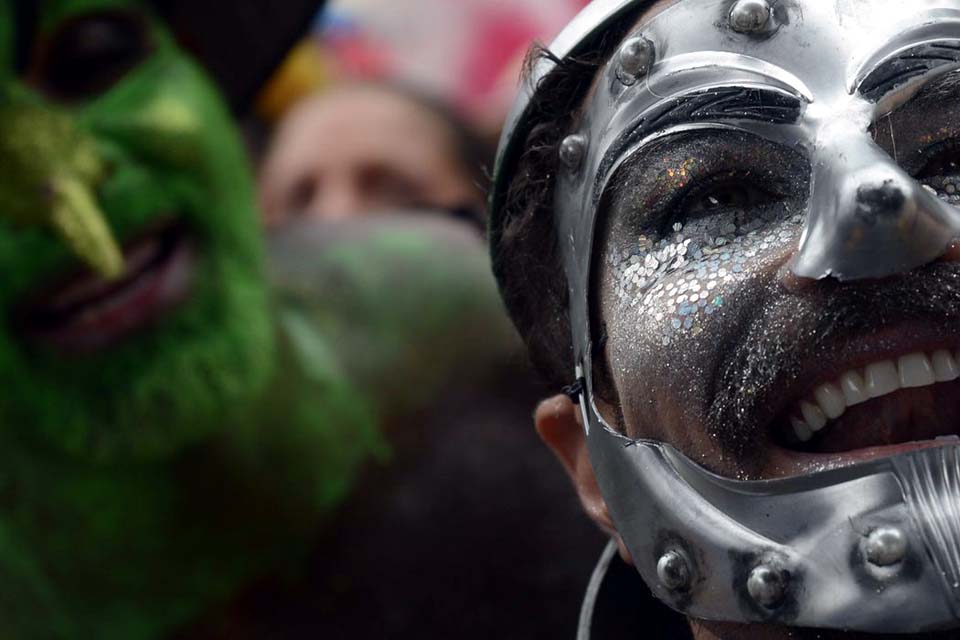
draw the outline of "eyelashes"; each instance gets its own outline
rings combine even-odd
[[[755,212],[784,201],[808,197],[809,163],[795,152],[779,149],[772,143],[764,142],[760,145],[741,145],[733,151],[729,141],[721,145],[713,142],[697,157],[690,155],[678,162],[670,160],[674,152],[664,147],[661,153],[653,152],[659,158],[653,166],[647,165],[647,171],[633,171],[642,175],[625,177],[626,186],[613,195],[619,201],[613,209],[627,212],[633,228],[642,232],[661,236],[669,234],[677,224],[684,225],[715,215],[733,213],[739,222],[747,222]]]
[[[938,197],[949,204],[960,208],[960,142],[956,139],[950,139],[933,145],[920,154],[922,164],[920,169],[914,173],[914,177],[927,187],[935,191]]]
[[[914,172],[915,178],[925,182],[939,177],[944,178],[960,176],[960,141],[956,138],[951,138],[935,144],[918,154],[920,168]]]
[[[613,176],[603,205],[611,214],[604,226],[634,238],[638,234],[653,239],[666,237],[677,231],[676,226],[711,226],[711,220],[722,218],[738,227],[749,227],[755,222],[779,218],[781,208],[791,216],[803,211],[809,192],[811,171],[809,161],[800,152],[749,133],[724,130],[681,134],[643,150],[625,161]]]
[[[715,216],[729,217],[739,226],[747,226],[755,219],[767,219],[779,207],[795,212],[802,211],[809,194],[810,167],[808,161],[797,152],[780,148],[772,142],[756,140],[745,134],[735,141],[739,149],[731,151],[731,140],[719,141],[723,134],[718,132],[701,145],[702,151],[698,158],[688,153],[683,160],[675,160],[677,150],[666,144],[648,154],[659,159],[648,168],[647,177],[634,177],[634,185],[627,190],[631,196],[627,205],[631,212],[633,230],[656,237],[668,237],[678,225],[685,226]],[[954,137],[933,144],[913,156],[911,173],[918,180],[937,191],[940,197],[960,207],[960,137]]]
[[[717,173],[699,180],[692,184],[668,216],[671,224],[686,224],[705,217],[725,212],[735,212],[742,223],[752,210],[775,203],[783,199],[782,186],[776,180],[760,179],[753,172],[738,170],[730,170]]]

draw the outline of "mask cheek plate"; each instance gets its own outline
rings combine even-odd
[[[736,482],[707,473],[668,445],[646,441],[630,441],[610,432],[594,420],[587,439],[603,493],[608,499],[615,525],[630,550],[634,563],[656,596],[676,610],[697,619],[780,624],[808,628],[832,628],[878,633],[913,633],[957,627],[960,586],[960,529],[957,525],[959,446],[950,444],[835,471],[777,481]]]

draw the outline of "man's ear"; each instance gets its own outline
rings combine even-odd
[[[589,457],[581,413],[577,406],[566,395],[559,395],[542,402],[537,408],[535,415],[535,425],[540,438],[556,455],[571,479],[587,514],[594,522],[617,541],[621,555],[626,562],[630,562],[629,554],[615,530],[606,504],[600,492]]]

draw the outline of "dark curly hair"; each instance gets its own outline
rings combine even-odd
[[[641,2],[586,47],[589,53],[561,60],[543,46],[535,45],[528,54],[524,75],[528,79],[534,67],[544,58],[556,64],[554,70],[541,80],[536,90],[522,151],[512,163],[498,168],[511,178],[502,194],[494,194],[493,207],[500,207],[496,215],[491,215],[491,239],[493,266],[508,311],[528,348],[532,361],[551,389],[558,390],[571,381],[574,367],[568,307],[568,288],[560,257],[553,212],[554,185],[559,159],[559,146],[581,117],[582,105],[597,75],[649,3]]]

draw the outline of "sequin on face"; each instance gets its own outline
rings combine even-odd
[[[724,291],[741,279],[754,263],[772,251],[796,243],[802,230],[803,216],[785,209],[780,211],[769,208],[760,215],[744,222],[742,214],[731,212],[692,222],[685,226],[676,222],[671,236],[658,241],[642,234],[632,248],[610,256],[610,264],[615,274],[616,296],[622,307],[634,309],[653,316],[662,330],[658,340],[662,346],[670,346],[673,341],[684,335],[699,336],[704,330],[702,322],[725,305]]]
[[[937,192],[938,197],[942,200],[954,206],[960,207],[960,176],[938,176],[930,179],[925,183]]]
[[[728,206],[708,191],[702,195],[706,209],[695,216],[680,216],[681,222],[667,217],[667,224],[653,230],[642,224],[617,224],[617,234],[638,232],[634,241],[614,240],[615,250],[608,247],[604,257],[619,311],[637,319],[636,332],[647,332],[645,342],[668,348],[684,336],[700,336],[705,330],[705,321],[722,309],[737,284],[772,256],[780,255],[796,245],[803,230],[805,181],[793,180],[793,192],[750,207]],[[749,164],[742,150],[749,146],[747,138],[736,137],[735,151],[723,152],[719,136],[711,135],[709,139],[716,159],[686,160],[673,167],[667,165],[659,170],[662,177],[652,180],[652,188],[642,193],[640,207],[657,207],[659,201],[672,191],[696,188],[698,182],[713,175],[746,165],[755,167],[750,178],[738,178],[735,182],[771,181],[761,178],[756,158]],[[792,156],[792,162],[771,156],[773,148],[754,139],[758,148],[756,155],[766,159],[767,174],[770,166],[785,171],[784,164],[805,168],[802,157]],[[783,176],[775,174],[773,181],[782,182]],[[648,335],[653,327],[657,335]]]
[[[743,478],[755,477],[764,462],[764,432],[750,418],[768,390],[761,381],[795,374],[790,353],[806,354],[832,324],[828,309],[820,322],[816,294],[830,288],[818,285],[801,293],[785,290],[778,276],[798,248],[809,203],[811,167],[803,148],[789,147],[742,132],[701,130],[662,140],[625,158],[606,185],[599,221],[593,295],[598,321],[602,321],[603,358],[595,359],[594,376],[601,381],[599,397],[619,404],[622,414],[608,413],[605,418],[632,437],[647,437],[686,446],[699,462],[720,473]],[[906,135],[897,114],[877,135],[880,146],[893,148],[893,132],[903,167],[944,201],[960,207],[960,145]],[[731,184],[749,184],[766,194],[763,198],[732,201],[714,196],[716,188]],[[732,467],[720,469],[717,454],[726,450]],[[720,393],[716,381],[723,380],[732,391]],[[758,346],[752,352],[744,346],[745,341]]]
[[[684,224],[674,223],[671,236],[660,239],[641,234],[634,245],[608,257],[614,276],[616,297],[622,308],[636,309],[653,317],[661,328],[661,334],[655,341],[666,347],[685,335],[698,336],[704,331],[703,320],[724,307],[725,292],[774,249],[780,251],[796,245],[803,230],[804,215],[791,212],[788,204],[779,209],[771,207],[759,212],[750,212],[752,219],[744,211],[732,211]],[[960,207],[960,175],[932,177],[924,182],[945,202]]]

